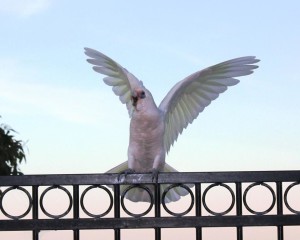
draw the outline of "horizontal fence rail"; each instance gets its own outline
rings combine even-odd
[[[0,176],[0,231],[32,231],[32,239],[38,240],[41,232],[47,230],[73,230],[73,240],[79,240],[81,230],[96,229],[114,229],[114,239],[122,239],[122,229],[155,229],[154,240],[162,239],[161,229],[168,228],[195,228],[195,239],[200,240],[204,239],[201,229],[211,227],[236,227],[236,240],[243,240],[244,227],[267,226],[273,226],[277,228],[277,240],[284,240],[284,226],[300,226],[300,209],[295,209],[295,204],[291,204],[289,195],[293,191],[300,189],[300,171],[257,171],[255,172],[221,172],[163,173],[159,174],[157,182],[153,183],[152,174],[130,174],[126,175],[110,174],[70,174],[48,175]],[[149,202],[144,212],[136,213],[127,207],[128,201],[125,194],[134,190],[143,191],[148,196]],[[170,190],[176,188],[186,191],[186,196],[180,199],[179,202],[186,198],[189,199],[186,209],[181,212],[176,212],[169,207],[165,197]],[[91,212],[91,207],[86,204],[86,200],[89,193],[96,190],[101,191],[105,196],[107,207],[103,212]],[[50,194],[59,193],[64,195],[67,203],[66,209],[58,214],[51,212],[47,203]],[[229,204],[222,211],[213,209],[209,201],[210,192],[216,190],[226,194]],[[11,211],[7,205],[11,193],[17,193],[23,196],[25,208],[23,212],[16,214]],[[249,200],[258,187],[268,193],[268,199],[264,199],[262,195],[256,194],[255,198],[259,203],[265,200],[270,203],[266,208],[257,210]],[[96,204],[105,204],[100,200]],[[224,199],[217,199],[221,204]]]

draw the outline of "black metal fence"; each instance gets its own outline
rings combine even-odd
[[[195,239],[200,240],[204,239],[202,232],[203,228],[219,227],[231,227],[236,228],[236,240],[243,240],[244,227],[265,226],[275,226],[277,230],[277,240],[284,240],[284,226],[300,226],[300,209],[296,209],[300,204],[291,203],[290,191],[299,191],[300,181],[300,171],[261,171],[257,172],[222,172],[190,173],[160,173],[157,184],[153,184],[151,174],[129,174],[126,178],[122,177],[120,183],[118,174],[39,175],[0,177],[0,216],[0,231],[32,231],[32,239],[39,240],[39,233],[45,230],[73,230],[73,240],[80,240],[80,231],[90,229],[114,229],[114,239],[121,239],[122,229],[155,229],[155,240],[162,239],[161,230],[165,228],[195,228]],[[144,212],[137,214],[127,208],[124,193],[119,188],[124,185],[128,185],[127,191],[137,188],[142,188],[148,193],[151,200]],[[182,212],[175,212],[165,202],[164,197],[172,187],[181,187],[187,190],[189,203]],[[85,196],[93,189],[99,189],[106,194],[108,199],[107,209],[100,213],[92,213],[85,204]],[[64,193],[69,202],[65,211],[54,215],[45,205],[45,197],[54,189],[58,189]],[[29,199],[24,203],[29,205],[23,213],[15,215],[8,211],[5,203],[8,196],[13,191],[18,191]],[[222,211],[217,211],[210,206],[207,197],[214,188],[226,193],[229,204]],[[266,209],[255,210],[255,206],[249,202],[249,195],[254,192],[257,187],[264,189],[271,197],[267,200],[259,194],[254,195],[257,202],[270,201]],[[169,184],[168,188],[161,192],[161,184]],[[221,203],[225,199],[217,199]],[[121,216],[122,211],[126,216]],[[189,189],[190,184],[194,185]]]

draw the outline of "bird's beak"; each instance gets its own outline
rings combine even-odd
[[[138,97],[133,95],[132,94],[131,101],[132,99],[132,104],[135,108],[136,107],[138,99]]]

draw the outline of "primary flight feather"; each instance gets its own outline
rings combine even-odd
[[[236,77],[248,75],[252,73],[258,66],[252,64],[259,62],[259,60],[252,56],[238,58],[226,61],[194,73],[177,83],[167,94],[158,107],[155,103],[150,91],[146,89],[142,82],[115,61],[103,54],[93,49],[85,48],[85,54],[89,57],[88,62],[94,65],[93,69],[97,72],[107,76],[102,79],[107,85],[111,86],[113,91],[119,98],[122,103],[126,105],[131,120],[130,125],[130,136],[128,150],[128,160],[107,172],[113,173],[120,173],[125,171],[142,173],[145,172],[152,172],[155,176],[159,172],[172,172],[176,170],[169,165],[165,163],[165,156],[184,129],[196,119],[199,114],[206,107],[230,86],[236,85],[239,81]],[[141,189],[133,191],[129,191],[125,197],[133,201],[151,201],[147,192]],[[172,188],[166,196],[165,202],[177,201],[182,196],[187,194],[186,190],[179,188]],[[166,185],[162,185],[162,192]]]

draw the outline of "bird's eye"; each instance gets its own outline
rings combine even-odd
[[[140,94],[141,99],[142,98],[145,98],[145,92],[143,90]]]

